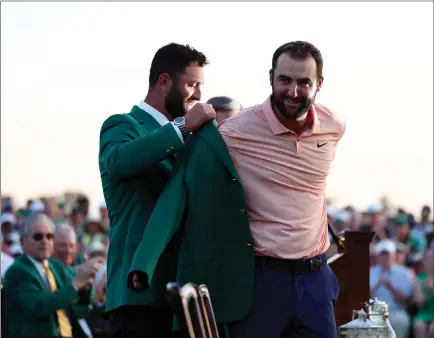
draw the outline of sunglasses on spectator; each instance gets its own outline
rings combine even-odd
[[[41,241],[44,237],[48,240],[53,240],[54,236],[54,234],[52,233],[42,234],[44,233],[36,233],[31,237],[36,241]]]

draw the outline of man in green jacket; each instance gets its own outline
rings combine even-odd
[[[201,99],[201,87],[203,83],[203,68],[208,62],[204,54],[188,46],[172,43],[159,49],[153,58],[149,76],[149,88],[146,98],[128,114],[119,114],[111,116],[103,123],[100,134],[99,164],[102,186],[110,220],[110,243],[107,265],[107,279],[106,310],[112,315],[111,322],[116,337],[169,337],[171,333],[172,314],[165,301],[164,286],[156,289],[152,295],[137,293],[127,287],[127,276],[132,259],[156,203],[173,167],[174,159],[190,133],[196,130],[206,122],[215,118],[215,112],[210,105],[198,103],[191,108],[192,104]],[[161,260],[160,278],[162,282],[171,280],[176,277],[169,267],[176,263],[171,254]],[[173,249],[176,251],[176,243],[172,243]]]
[[[5,275],[3,289],[5,311],[11,336],[16,338],[61,337],[86,337],[79,324],[77,316],[73,308],[77,304],[89,302],[89,291],[85,292],[102,263],[100,259],[91,260],[78,267],[73,275],[58,260],[50,258],[53,250],[54,224],[45,214],[32,214],[25,222],[22,243],[25,254],[16,259]]]
[[[69,273],[71,279],[75,278],[77,266],[74,265],[77,252],[77,236],[74,228],[67,224],[57,224],[54,235],[54,248],[52,258],[52,260],[57,260],[59,264],[62,264]],[[90,291],[90,303],[73,305],[73,310],[76,316],[81,319],[79,324],[86,333],[91,329],[86,321],[86,319],[90,317],[92,313],[92,304],[95,299],[95,287],[90,286],[88,291]]]
[[[254,253],[243,189],[225,144],[214,123],[207,123],[193,136],[188,141],[183,151],[179,154],[175,170],[155,207],[133,259],[130,270],[131,274],[139,273],[143,276],[144,288],[143,294],[150,296],[155,291],[147,286],[163,282],[158,267],[161,258],[171,249],[169,243],[180,236],[181,244],[176,268],[176,281],[183,284],[189,282],[208,285],[210,292],[217,323],[221,326],[243,319],[248,313],[252,300],[254,277]]]

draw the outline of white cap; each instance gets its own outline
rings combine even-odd
[[[91,214],[86,218],[85,223],[87,224],[91,223],[95,223],[102,224],[102,222],[101,217],[100,217],[96,215]]]
[[[349,222],[351,219],[351,214],[345,211],[340,211],[336,213],[334,219],[336,220],[334,221],[339,221],[345,223]]]
[[[19,233],[16,231],[14,231],[10,233],[8,237],[9,239],[10,240],[14,242],[15,243],[19,243],[20,239],[21,238]]]
[[[33,212],[43,212],[45,210],[45,206],[43,202],[39,200],[35,201],[30,205],[30,211]]]
[[[13,255],[11,256],[22,254],[23,252],[21,245],[19,243],[15,243],[11,245],[10,250],[10,255]]]
[[[374,205],[370,205],[367,210],[367,213],[371,214],[374,213],[379,213],[383,210],[382,209],[381,205],[377,204],[372,204]]]
[[[105,253],[107,252],[107,248],[106,247],[102,242],[98,241],[96,241],[91,244],[87,251],[88,253],[97,252],[101,252]]]
[[[396,246],[395,242],[389,239],[386,239],[379,241],[376,246],[375,249],[376,254],[379,254],[383,252],[394,253],[396,252]]]
[[[9,213],[4,213],[2,214],[1,215],[1,225],[3,225],[5,223],[10,223],[14,225],[16,222],[16,218],[13,214]]]

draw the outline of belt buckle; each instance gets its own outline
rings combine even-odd
[[[310,259],[309,262],[309,269],[312,271],[316,270],[315,269],[315,264],[314,259]]]
[[[310,269],[313,271],[317,270],[322,267],[323,263],[321,259],[315,258],[311,259],[310,260]]]

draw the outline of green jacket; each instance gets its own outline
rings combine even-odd
[[[143,234],[142,239],[133,258],[129,272],[140,271],[145,273],[151,285],[161,280],[159,271],[160,257],[166,253],[168,243],[179,235],[181,243],[176,269],[176,281],[183,283],[191,282],[208,285],[217,322],[223,324],[240,320],[246,316],[251,306],[254,281],[254,259],[253,242],[250,231],[243,189],[223,139],[213,123],[208,123],[195,135],[191,136],[183,150],[179,153],[173,175],[162,193]],[[148,288],[143,294],[152,294],[153,290]]]
[[[142,234],[160,194],[164,187],[171,172],[173,162],[170,158],[183,144],[173,126],[169,124],[161,127],[155,119],[135,105],[129,114],[112,115],[103,123],[100,134],[99,164],[102,187],[110,218],[110,244],[108,252],[107,271],[106,308],[109,311],[125,305],[140,305],[149,304],[154,305],[164,301],[164,288],[156,290],[152,295],[143,293],[139,294],[127,288],[127,277],[133,256],[142,238]],[[164,279],[171,279],[176,278],[171,269],[164,269],[159,276]]]
[[[52,259],[49,260],[49,265],[57,284],[57,290],[54,294],[49,289],[47,284],[43,279],[33,263],[26,255],[22,255],[14,261],[13,265],[7,270],[4,280],[3,288],[5,299],[5,311],[11,336],[18,338],[32,338],[54,336],[58,336],[56,311],[60,309],[65,309],[68,313],[73,327],[79,328],[77,317],[72,310],[72,304],[80,302],[79,294],[75,290],[71,283],[71,277],[70,273],[58,260]]]

